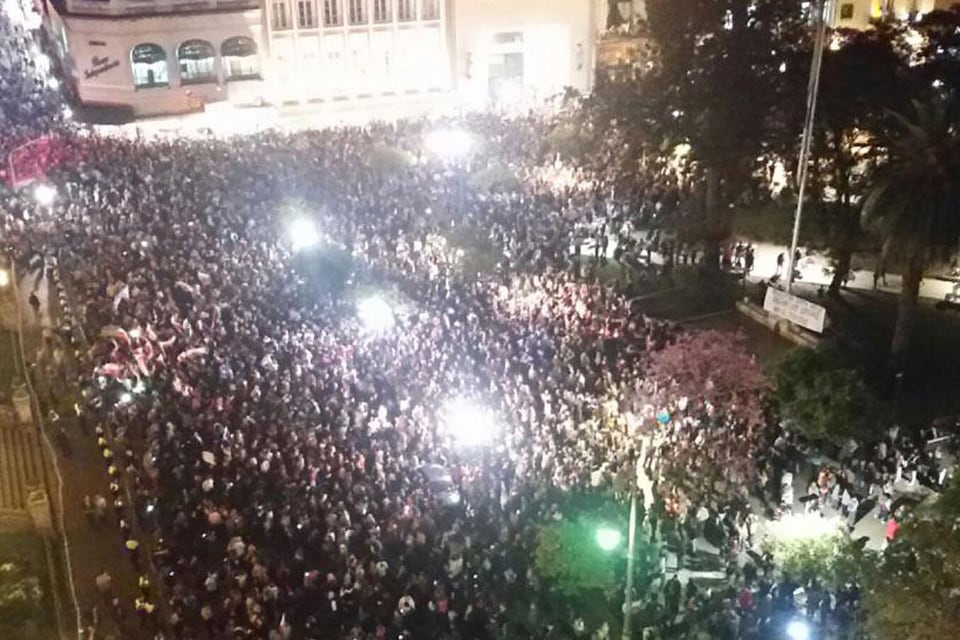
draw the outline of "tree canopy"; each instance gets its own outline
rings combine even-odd
[[[869,440],[885,426],[885,405],[866,384],[861,371],[847,365],[835,352],[800,348],[793,351],[784,358],[775,371],[775,398],[780,412],[787,423],[812,441],[841,445],[848,439]]]
[[[960,482],[955,478],[941,497],[918,507],[903,519],[897,538],[885,550],[875,571],[868,576],[865,593],[866,625],[871,637],[881,640],[931,640],[954,637],[960,625],[960,506]]]

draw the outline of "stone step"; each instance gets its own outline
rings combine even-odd
[[[0,428],[0,509],[13,510],[24,510],[26,507],[29,490],[43,485],[43,470],[42,451],[40,447],[39,436],[34,428]]]
[[[14,442],[14,434],[12,429],[0,429],[0,509],[11,510],[24,509],[25,501],[20,489],[16,457],[16,446]]]
[[[22,430],[22,435],[24,439],[24,444],[28,458],[28,472],[27,481],[31,487],[39,486],[44,483],[44,474],[43,451],[41,445],[39,433],[36,428],[28,428]]]

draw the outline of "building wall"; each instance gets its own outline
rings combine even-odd
[[[202,104],[229,99],[236,102],[256,102],[265,95],[264,83],[259,80],[226,81],[220,50],[221,44],[230,37],[249,36],[256,44],[263,64],[266,50],[262,33],[260,9],[242,11],[167,15],[150,17],[60,16],[51,10],[49,27],[60,51],[64,70],[72,81],[80,99],[84,104],[101,105],[131,105],[138,116],[179,113],[198,110]],[[182,81],[177,57],[178,47],[187,39],[207,40],[216,51],[215,64],[216,82],[190,85]],[[153,43],[163,48],[167,57],[168,86],[135,88],[131,56],[132,48],[143,43]]]
[[[269,72],[272,95],[283,102],[297,103],[447,91],[450,85],[450,72],[447,57],[446,1],[437,0],[267,0],[264,27],[268,35],[270,53]]]
[[[265,0],[262,8],[196,11],[178,4],[187,0],[166,0],[154,5],[135,4],[132,0],[112,0],[106,5],[89,5],[89,0],[70,0],[74,13],[60,13],[51,5],[46,25],[59,47],[63,65],[84,104],[132,106],[137,116],[184,113],[214,102],[286,106],[330,103],[340,110],[357,101],[366,109],[379,101],[394,105],[399,100],[470,108],[543,99],[570,87],[589,92],[592,85],[599,6],[606,0]],[[177,54],[182,42],[197,39],[209,42],[216,51],[215,76],[209,84],[186,83],[180,75]],[[252,38],[259,53],[259,78],[227,82],[220,47],[226,39],[239,36]],[[168,81],[164,86],[135,87],[131,51],[143,42],[157,44],[166,52]],[[143,6],[159,11],[155,15],[129,16]],[[88,6],[96,15],[76,15]],[[358,9],[363,11],[362,19],[350,20]]]
[[[904,19],[910,16],[912,12],[926,13],[935,9],[948,8],[955,0],[833,0],[831,13],[835,27],[863,29],[868,27],[871,20],[880,18],[885,11],[900,19]]]
[[[454,43],[453,52],[454,77],[459,98],[468,106],[478,106],[502,99],[516,98],[538,100],[551,96],[569,86],[588,92],[592,87],[594,64],[594,45],[598,26],[596,4],[591,0],[456,0],[453,4]]]

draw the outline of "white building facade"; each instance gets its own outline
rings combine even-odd
[[[936,10],[946,10],[958,0],[830,0],[829,13],[833,25],[839,28],[866,29],[872,21],[886,17],[904,20]]]
[[[63,69],[83,105],[117,107],[138,117],[206,110],[217,104],[237,108],[315,106],[345,109],[383,105],[387,111],[400,102],[472,108],[546,98],[569,87],[588,92],[592,85],[595,41],[605,0],[38,0],[46,28],[57,47]]]

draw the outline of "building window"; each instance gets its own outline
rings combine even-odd
[[[421,20],[434,20],[439,19],[439,9],[438,0],[421,0]]]
[[[217,82],[215,66],[215,49],[209,42],[202,40],[188,40],[181,44],[178,50],[178,59],[182,84],[191,84]]]
[[[854,3],[845,3],[841,5],[840,12],[840,20],[852,20],[854,16]]]
[[[167,57],[163,48],[156,44],[150,43],[136,45],[131,51],[131,64],[135,88],[146,88],[167,86],[169,82],[168,76]]]
[[[347,0],[349,9],[349,23],[353,25],[363,24],[366,22],[364,8],[365,0]]]
[[[494,44],[500,45],[522,43],[523,41],[523,32],[518,31],[516,32],[502,32],[494,34]]]
[[[282,30],[289,29],[290,25],[286,2],[280,1],[274,1],[272,4],[272,28],[275,30]]]
[[[249,37],[238,36],[225,40],[221,46],[221,57],[225,80],[232,80],[255,79],[260,77],[260,69],[258,52],[256,43]]]
[[[399,21],[404,22],[414,21],[416,18],[414,0],[397,0],[397,13]]]
[[[390,0],[373,0],[373,12],[374,22],[380,23],[389,22],[391,18],[390,15]]]
[[[314,9],[313,0],[298,0],[298,26],[301,28],[315,28],[317,25]]]
[[[323,18],[325,26],[338,26],[342,25],[342,15],[340,9],[340,0],[323,0],[324,12],[324,16]]]

